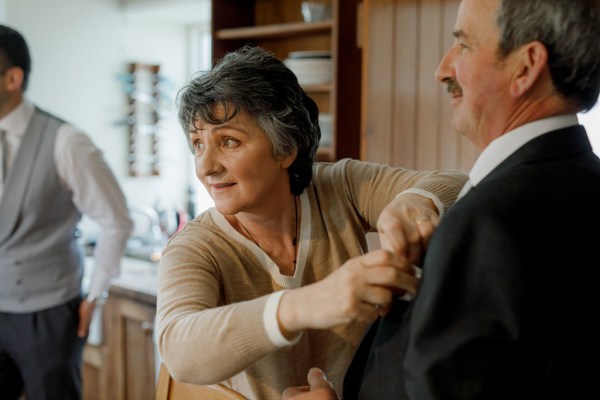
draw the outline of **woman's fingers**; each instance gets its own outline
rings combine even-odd
[[[405,292],[416,293],[419,280],[414,276],[415,270],[404,257],[382,250],[377,250],[348,261],[321,281],[285,293],[281,299],[277,315],[282,332],[288,337],[306,328],[325,329],[356,320],[371,322],[388,311],[394,297],[403,295]]]

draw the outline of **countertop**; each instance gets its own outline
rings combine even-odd
[[[154,262],[128,257],[123,257],[121,261],[121,267],[119,276],[112,281],[111,292],[115,290],[129,290],[137,293],[155,298],[157,293],[157,272],[158,264]],[[93,270],[94,260],[92,256],[87,256],[85,259],[84,275],[82,285],[84,293],[89,285],[91,274]]]

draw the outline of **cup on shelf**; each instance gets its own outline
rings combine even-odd
[[[321,1],[307,0],[301,2],[301,9],[303,17],[305,22],[317,22],[326,20],[331,18],[331,4],[327,1]]]

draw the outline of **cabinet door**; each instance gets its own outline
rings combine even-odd
[[[110,335],[110,344],[112,355],[112,364],[113,368],[112,375],[115,393],[114,399],[121,400],[153,400],[155,396],[155,388],[156,384],[153,334],[155,311],[154,306],[123,297],[115,296],[110,296],[106,304],[107,313],[110,319],[113,331]]]
[[[107,371],[106,350],[104,346],[98,346],[86,344],[83,354],[83,369],[82,373],[83,385],[83,400],[110,400],[106,389],[110,386],[107,377]]]

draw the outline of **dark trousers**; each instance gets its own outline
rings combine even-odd
[[[18,399],[24,390],[28,400],[81,400],[81,379],[82,351],[85,340],[77,337],[77,327],[79,319],[79,306],[81,299],[77,298],[65,304],[40,311],[20,314],[0,312],[0,399],[5,400]]]

